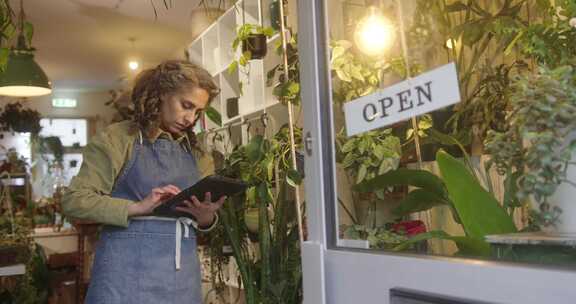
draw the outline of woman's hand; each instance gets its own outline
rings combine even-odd
[[[150,194],[147,195],[143,200],[139,202],[128,206],[128,216],[138,216],[151,214],[156,207],[160,205],[165,201],[180,192],[179,188],[173,185],[168,185],[163,187],[153,188]]]
[[[201,202],[194,196],[187,200],[182,203],[186,206],[184,207],[180,206],[175,208],[176,210],[187,213],[193,215],[196,219],[197,223],[200,227],[204,227],[208,226],[212,224],[214,220],[215,212],[222,207],[223,204],[226,199],[226,196],[221,197],[218,201],[212,203],[211,197],[211,193],[207,192],[204,197],[205,197],[205,201]]]

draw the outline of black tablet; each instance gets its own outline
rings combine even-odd
[[[204,201],[204,197],[205,193],[210,192],[211,194],[211,200],[214,202],[218,201],[222,196],[230,197],[245,191],[248,186],[245,182],[238,180],[217,175],[211,175],[204,178],[188,188],[183,190],[182,191],[159,206],[155,208],[154,213],[156,215],[178,216],[181,214],[175,214],[175,207],[182,205],[184,200],[189,200],[191,196],[197,197],[199,201]]]

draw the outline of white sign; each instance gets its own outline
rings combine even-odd
[[[361,97],[349,102],[344,105],[347,135],[350,136],[385,126],[442,108],[460,101],[459,84],[455,64],[450,63],[410,79],[394,85],[373,94]]]

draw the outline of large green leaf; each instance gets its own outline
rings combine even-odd
[[[372,192],[376,190],[383,189],[393,186],[400,185],[409,185],[424,189],[441,197],[447,197],[446,189],[442,180],[435,175],[427,171],[421,170],[414,170],[402,168],[377,176],[372,179],[363,182],[353,187],[353,190],[360,192]]]
[[[246,153],[247,157],[250,162],[255,163],[259,161],[264,155],[265,151],[263,151],[264,139],[261,135],[256,135],[246,146]]]
[[[517,231],[512,219],[499,204],[495,198],[480,185],[463,163],[443,151],[439,151],[436,156],[439,167],[444,181],[448,190],[449,196],[462,222],[463,227],[468,236],[477,239],[482,239],[487,235],[493,234],[510,233]]]
[[[210,106],[208,106],[205,112],[206,116],[213,122],[217,125],[220,126],[222,125],[221,115],[220,114],[214,107]]]
[[[417,212],[428,210],[436,206],[446,205],[450,203],[445,199],[432,192],[427,191],[423,189],[417,189],[410,192],[405,198],[399,205],[399,206],[392,210],[393,214],[400,217],[408,215],[412,213]]]

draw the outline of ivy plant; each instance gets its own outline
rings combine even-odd
[[[287,54],[288,78],[284,72],[284,67],[283,63],[280,63],[267,72],[267,79],[266,86],[273,86],[273,94],[284,104],[290,102],[295,105],[300,105],[300,82],[299,59],[297,41],[297,35],[293,35],[288,39],[286,47]],[[277,56],[282,56],[283,49],[281,41],[278,41],[275,48]]]
[[[575,186],[574,182],[566,179],[566,169],[572,162],[572,152],[576,150],[576,140],[569,140],[570,136],[576,129],[576,80],[574,68],[570,66],[563,66],[553,69],[543,67],[535,74],[518,77],[514,84],[511,99],[511,111],[507,118],[509,128],[504,132],[489,131],[485,144],[486,149],[491,155],[491,161],[496,167],[499,174],[506,175],[510,183],[518,187],[518,199],[525,200],[532,196],[540,207],[537,218],[540,224],[545,226],[554,225],[561,211],[556,207],[551,208],[548,200],[561,183],[569,183]]]

